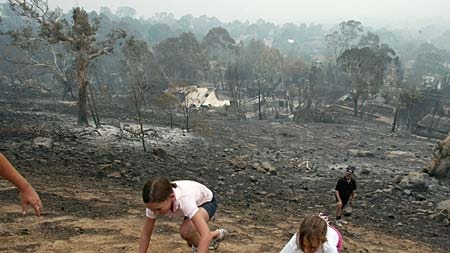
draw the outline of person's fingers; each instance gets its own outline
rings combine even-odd
[[[39,217],[41,213],[41,211],[42,211],[40,206],[38,205],[40,204],[34,204],[33,207],[34,210],[36,215],[37,216]]]
[[[38,215],[38,218],[43,210],[42,205],[42,203],[39,198],[37,198],[30,202],[30,204],[34,210],[37,217]]]
[[[42,214],[43,210],[43,208],[41,200],[39,198],[37,205],[38,210],[39,208],[39,212],[38,217]]]
[[[24,215],[27,213],[28,209],[28,205],[30,205],[33,209],[36,215],[36,216],[40,217],[40,216],[43,211],[42,203],[40,199],[38,199],[40,198],[29,201],[25,200],[21,200],[22,210],[22,214]]]
[[[28,205],[29,204],[25,201],[21,201],[22,207],[22,214],[25,215],[27,211]]]

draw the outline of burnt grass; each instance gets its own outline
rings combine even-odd
[[[255,222],[264,225],[271,225],[292,216],[301,217],[307,213],[324,212],[334,217],[334,187],[337,180],[344,172],[338,168],[348,165],[357,166],[355,176],[358,186],[353,215],[349,219],[353,224],[396,237],[425,243],[438,252],[447,252],[450,247],[450,231],[448,226],[429,217],[438,202],[449,198],[448,181],[438,181],[434,189],[419,193],[420,198],[415,194],[408,194],[396,185],[396,178],[412,171],[420,171],[430,163],[434,145],[438,140],[417,137],[404,131],[391,133],[389,125],[368,119],[344,115],[351,124],[298,123],[270,120],[245,120],[237,121],[232,112],[201,110],[192,113],[193,130],[183,135],[191,137],[185,143],[161,142],[145,154],[141,149],[120,145],[103,148],[96,145],[86,135],[80,136],[70,130],[76,124],[76,109],[73,105],[61,104],[51,99],[30,99],[17,100],[8,95],[2,101],[2,109],[0,113],[0,149],[24,175],[37,181],[36,187],[48,209],[62,210],[76,217],[89,217],[122,216],[130,204],[120,200],[102,205],[54,195],[38,189],[51,184],[66,185],[70,190],[71,184],[86,183],[101,188],[125,187],[138,193],[146,180],[153,176],[159,175],[174,179],[192,179],[206,184],[216,193],[221,209],[239,210]],[[113,125],[122,120],[130,120],[134,117],[127,114],[125,109],[102,106],[100,112],[103,123]],[[168,126],[168,115],[155,111],[148,115],[147,123],[160,126]],[[39,136],[51,137],[56,144],[50,149],[33,147],[32,139]],[[9,190],[0,196],[0,201],[13,201],[18,193]],[[390,157],[385,154],[391,151],[405,151],[411,156]],[[274,168],[267,172],[257,168],[260,162],[268,162]],[[229,162],[239,156],[245,162],[245,166],[236,167]],[[63,238],[80,231],[73,227],[59,233]],[[364,156],[353,156],[350,149],[370,152]],[[151,151],[155,148],[163,149],[167,155],[156,155]],[[178,118],[175,126],[182,126],[182,119]],[[107,175],[115,172],[120,176],[112,178]],[[83,231],[87,233],[100,233],[106,231]],[[121,139],[111,140],[120,144]],[[309,169],[304,166],[307,160]]]

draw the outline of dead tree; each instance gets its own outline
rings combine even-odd
[[[55,45],[49,44],[42,40],[35,40],[32,47],[30,44],[31,43],[21,36],[13,33],[4,33],[12,36],[12,40],[11,45],[20,50],[23,55],[16,52],[11,52],[7,50],[2,52],[4,60],[12,64],[23,66],[27,66],[38,69],[46,69],[56,77],[63,85],[63,95],[62,99],[64,99],[68,92],[72,99],[75,99],[72,88],[68,80],[68,73],[73,64],[73,56],[62,47]]]
[[[148,68],[151,64],[152,55],[146,43],[146,42],[132,38],[131,38],[126,41],[123,51],[125,58],[125,63],[124,67],[127,74],[128,82],[132,99],[136,113],[138,123],[140,127],[140,137],[144,152],[148,151],[145,144],[145,132],[143,124],[143,108],[145,108],[147,104],[145,100],[145,89],[147,86],[149,81],[147,77]]]
[[[234,107],[234,109],[236,113],[237,120],[240,120],[242,112],[241,111],[241,95],[239,77],[238,71],[236,65],[229,65],[227,72],[227,81],[233,102],[232,107]]]
[[[39,32],[32,33],[23,31],[22,36],[29,39],[34,38],[40,38],[54,44],[60,43],[73,53],[75,57],[75,62],[76,76],[78,84],[78,124],[83,125],[88,125],[87,108],[87,83],[86,73],[88,66],[92,60],[102,55],[110,53],[114,49],[114,45],[117,40],[125,37],[126,33],[122,30],[114,30],[108,35],[106,40],[100,42],[96,42],[96,34],[100,20],[96,19],[93,24],[90,23],[88,14],[84,9],[77,7],[72,9],[72,20],[65,20],[60,10],[50,11],[46,0],[9,0],[10,8],[19,15],[29,19],[39,25]]]

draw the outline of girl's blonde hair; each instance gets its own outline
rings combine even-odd
[[[297,235],[298,239],[297,242],[300,249],[304,251],[303,245],[303,241],[306,240],[310,242],[315,242],[321,245],[326,242],[326,235],[328,226],[326,221],[317,215],[312,215],[305,217],[301,224]]]
[[[178,186],[174,183],[171,183],[168,179],[161,177],[155,177],[147,182],[144,186],[143,191],[143,202],[146,203],[160,203],[164,201],[168,198],[169,198],[170,194],[173,193],[173,188],[175,188]]]

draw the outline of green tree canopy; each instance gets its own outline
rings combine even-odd
[[[200,79],[202,74],[210,68],[206,51],[200,44],[195,37],[193,33],[182,33],[179,37],[167,39],[155,46],[155,55],[159,63],[163,66],[163,70],[173,83],[180,80],[192,81],[196,81]]]

